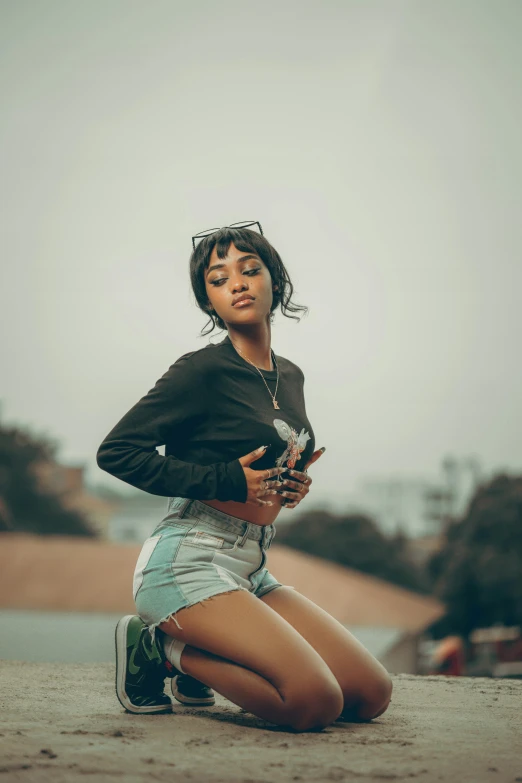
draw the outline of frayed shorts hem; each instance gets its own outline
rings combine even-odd
[[[179,629],[183,630],[182,626],[180,625],[176,616],[181,610],[204,602],[215,596],[231,592],[242,591],[249,592],[247,588],[238,585],[235,587],[228,587],[222,590],[214,590],[196,600],[187,602],[187,603],[170,613],[155,623],[148,624],[148,628],[153,642],[155,641],[155,632],[157,627],[161,624],[170,620],[174,621]],[[146,623],[148,622],[144,617],[140,618]]]
[[[155,636],[156,628],[163,623],[173,620],[179,629],[183,630],[176,616],[181,610],[204,602],[215,596],[238,591],[251,592],[247,589],[239,585],[238,586],[224,589],[216,592],[215,590],[192,602],[188,602],[183,606],[167,615],[158,621],[147,626],[153,642],[155,641]],[[278,583],[269,585],[263,592],[257,594],[256,597],[260,598],[275,589],[286,585]],[[288,589],[295,589],[293,586],[287,585]],[[140,618],[145,622],[145,618]]]

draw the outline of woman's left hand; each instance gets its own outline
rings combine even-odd
[[[281,504],[286,508],[295,508],[308,493],[313,479],[306,472],[309,466],[319,459],[325,451],[325,447],[322,447],[313,453],[309,461],[304,468],[304,472],[290,469],[287,472],[293,479],[284,479],[284,485],[290,489],[277,493],[289,499]]]

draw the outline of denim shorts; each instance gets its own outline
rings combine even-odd
[[[266,569],[267,552],[275,535],[275,525],[260,526],[222,512],[194,499],[171,497],[168,503],[168,513],[144,543],[135,568],[133,583],[133,594],[138,614],[147,625],[154,640],[157,625],[171,618],[182,628],[175,615],[178,611],[219,594],[244,589],[258,598],[281,585]]]

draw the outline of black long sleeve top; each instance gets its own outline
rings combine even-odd
[[[277,372],[255,368],[238,354],[228,335],[221,342],[184,354],[172,364],[151,390],[130,409],[103,440],[96,454],[98,466],[112,475],[149,493],[166,497],[175,496],[195,499],[245,502],[247,498],[246,477],[239,458],[263,445],[271,447],[249,466],[256,471],[281,465],[302,470],[315,448],[314,435],[306,414],[304,396],[304,375],[301,369],[289,360],[276,354],[279,382],[276,397],[280,409],[275,409],[260,372],[274,395]],[[165,456],[158,453],[157,446],[165,445]]]

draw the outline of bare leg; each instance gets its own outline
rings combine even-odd
[[[384,666],[373,657],[355,637],[334,618],[313,602],[295,590],[282,586],[271,591],[259,599],[278,613],[299,632],[322,657],[338,681],[344,696],[343,718],[346,720],[363,721],[378,717],[386,710],[391,700],[392,688],[392,681]]]
[[[343,695],[336,679],[323,659],[313,648],[287,621],[257,598],[246,591],[235,591],[214,596],[210,599],[179,611],[176,615],[177,624],[172,618],[158,627],[167,634],[186,643],[181,658],[183,669],[189,674],[212,688],[235,704],[263,719],[299,731],[321,729],[330,724],[340,715],[344,705]]]

